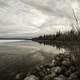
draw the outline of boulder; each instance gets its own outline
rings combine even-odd
[[[16,80],[23,79],[27,76],[26,75],[25,73],[20,73],[16,74],[16,77],[14,78],[18,79]]]
[[[56,74],[55,73],[51,73],[53,74],[46,75],[43,80],[50,80],[54,79],[55,76],[56,78]]]
[[[71,74],[68,80],[78,80],[78,77],[75,72]]]
[[[61,69],[62,69],[61,74],[63,74],[69,70],[64,66],[62,64]]]
[[[56,61],[54,60],[53,59],[51,63],[54,67]]]
[[[67,79],[64,75],[60,75],[60,76],[54,78],[54,80],[67,80]]]
[[[71,66],[71,62],[67,59],[64,59],[62,62],[63,67],[64,66],[69,67]]]
[[[60,74],[62,70],[61,67],[57,66],[55,68],[54,66],[51,70],[51,71],[57,73],[55,74]]]
[[[39,80],[36,76],[32,75],[28,76],[25,78],[23,79],[26,80]]]

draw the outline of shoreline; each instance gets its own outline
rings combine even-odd
[[[22,79],[21,78],[21,76],[17,77],[20,78],[20,80],[76,80],[80,80],[80,71],[78,67],[75,62],[75,61],[72,60],[70,55],[68,54],[59,54],[55,56],[53,60],[49,63],[44,63],[46,64],[36,66],[33,70],[29,72],[25,75],[21,75],[25,77]]]

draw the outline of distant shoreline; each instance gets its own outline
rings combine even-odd
[[[0,40],[32,40],[32,39],[20,38],[0,38]]]
[[[80,43],[80,41],[63,41],[55,40],[51,40],[45,39],[47,40],[42,40],[36,39],[38,40],[30,39],[33,41],[40,42],[44,43],[42,42],[53,42],[62,43],[66,43],[64,42],[69,43]]]

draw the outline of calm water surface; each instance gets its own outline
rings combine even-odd
[[[23,72],[27,72],[36,66],[40,64],[45,64],[43,63],[48,62],[52,60],[54,56],[55,55],[61,53],[67,53],[71,51],[71,52],[75,52],[74,49],[75,51],[74,47],[68,48],[57,48],[55,45],[54,47],[49,45],[39,44],[39,43],[27,40],[28,41],[24,41],[16,40],[18,41],[14,40],[16,41],[12,40],[3,40],[5,41],[0,41],[0,80],[15,80],[12,78],[16,76],[16,74]],[[78,50],[79,52],[80,48],[78,49],[77,47],[77,52]]]

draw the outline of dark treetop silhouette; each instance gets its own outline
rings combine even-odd
[[[39,40],[42,41],[46,40],[45,41],[47,40],[50,41],[57,41],[61,42],[59,41],[64,42],[68,42],[72,41],[70,42],[76,41],[74,42],[79,41],[80,41],[80,31],[78,32],[76,32],[72,30],[71,31],[63,33],[59,32],[55,33],[57,34],[50,35],[46,35],[37,37],[32,39],[32,40],[39,41]]]

